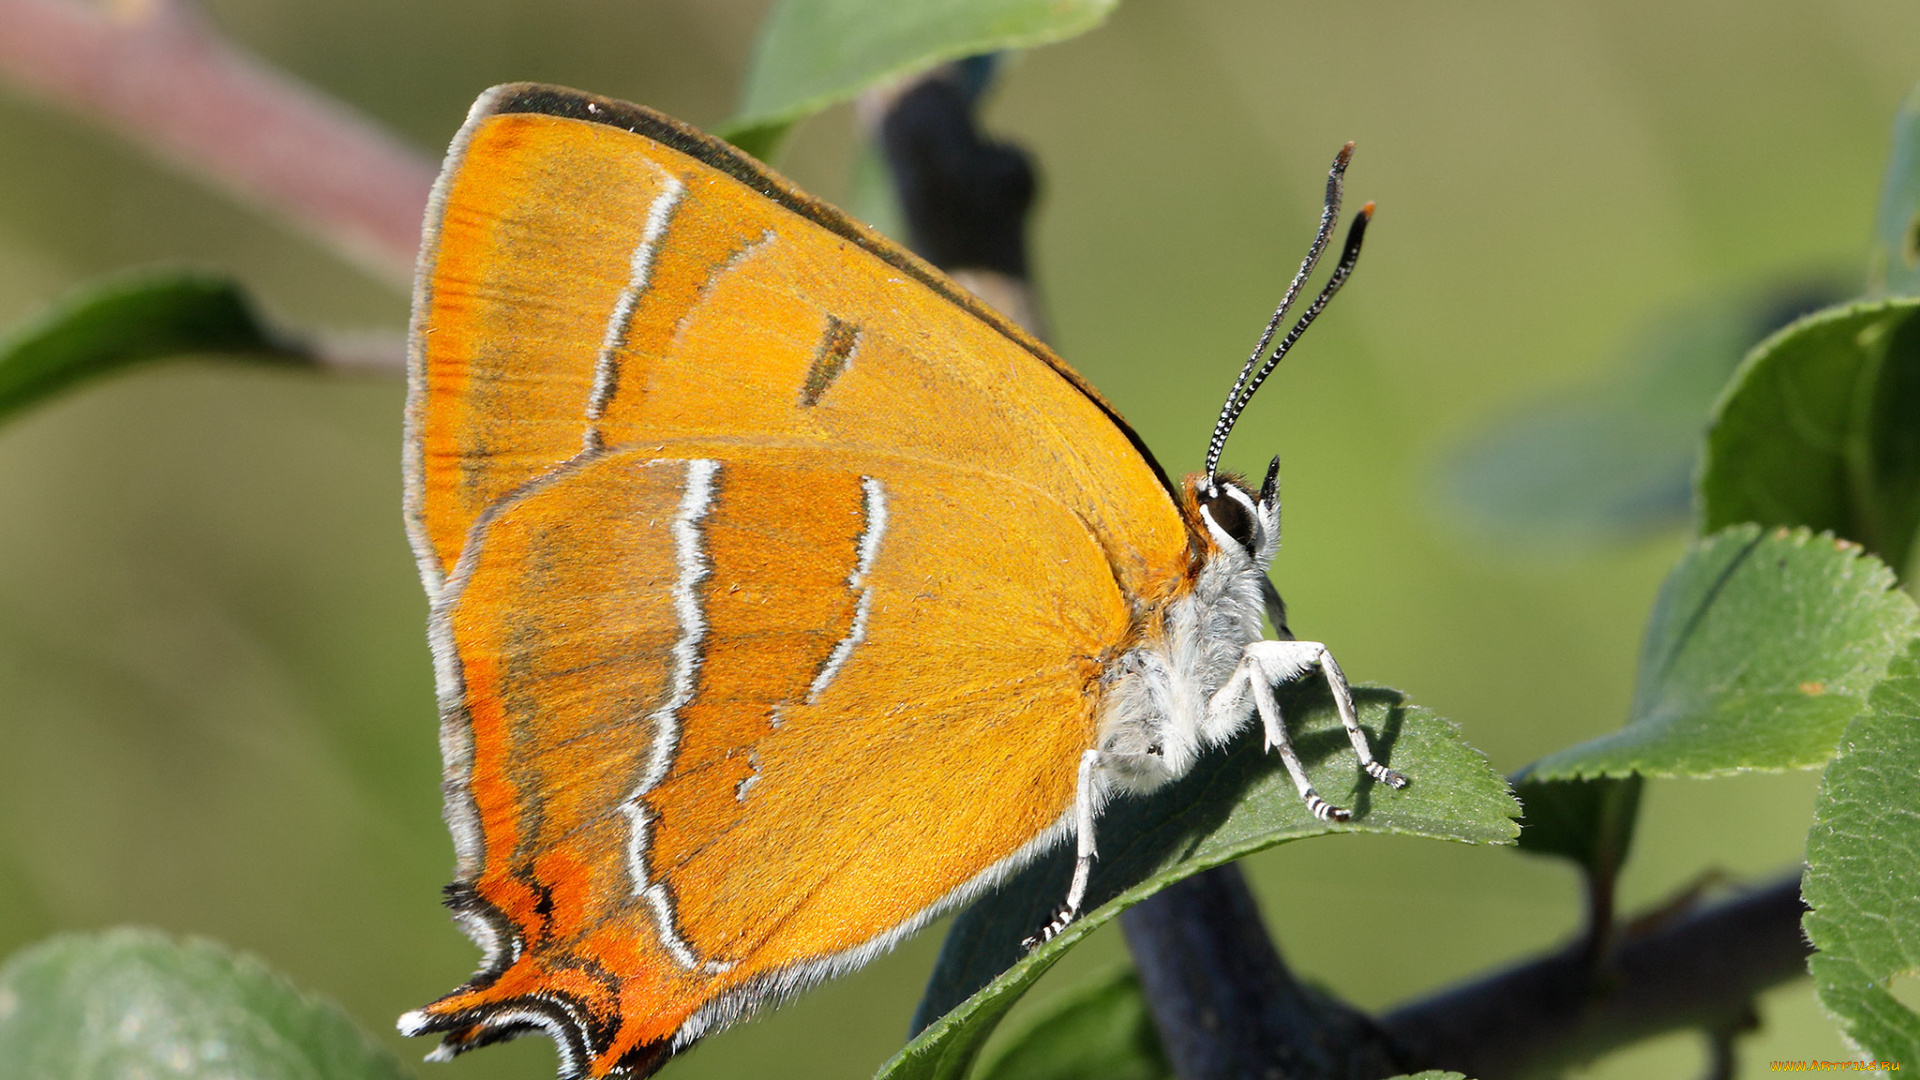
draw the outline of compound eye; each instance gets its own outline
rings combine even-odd
[[[1219,528],[1238,543],[1245,550],[1252,554],[1254,543],[1254,520],[1250,509],[1244,497],[1237,497],[1230,489],[1223,487],[1217,495],[1209,495],[1203,491],[1198,496],[1199,505]]]

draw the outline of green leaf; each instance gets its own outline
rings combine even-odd
[[[1130,965],[1119,965],[1086,981],[1033,1014],[997,1055],[983,1063],[978,1073],[981,1080],[1173,1080],[1174,1074],[1163,1055],[1134,970]]]
[[[1637,331],[1610,372],[1573,391],[1542,400],[1450,453],[1438,470],[1438,513],[1466,531],[1506,542],[1565,545],[1602,542],[1678,525],[1689,517],[1700,438],[1716,398],[1746,352],[1770,332],[1842,295],[1831,285],[1812,282],[1789,289],[1755,290],[1707,298],[1658,317]]]
[[[1890,156],[1884,175],[1874,231],[1874,246],[1869,267],[1869,290],[1876,295],[1912,296],[1920,293],[1920,86],[1916,86],[1904,101],[1895,118]]]
[[[1887,986],[1894,977],[1920,975],[1920,641],[1890,664],[1885,680],[1872,692],[1871,707],[1848,726],[1838,753],[1825,772],[1807,845],[1807,863],[1802,892],[1812,909],[1804,918],[1805,932],[1818,950],[1809,963],[1820,1002],[1838,1019],[1848,1038],[1879,1060],[1920,1061],[1920,1016],[1896,999]]]
[[[1860,712],[1891,658],[1911,640],[1917,627],[1914,603],[1896,590],[1891,572],[1854,544],[1804,530],[1769,530],[1744,524],[1694,543],[1664,583],[1649,619],[1630,719],[1621,730],[1549,756],[1529,768],[1533,780],[1605,776],[1710,776],[1739,771],[1813,767],[1828,761],[1846,724]]]
[[[337,1006],[305,996],[258,961],[204,940],[179,941],[148,930],[118,929],[102,933],[61,935],[19,952],[0,968],[0,1076],[79,1080],[172,1080],[401,1080],[409,1075],[396,1059],[359,1030]]]
[[[80,289],[0,344],[0,420],[80,383],[146,361],[186,355],[215,355],[278,363],[312,363],[307,351],[263,324],[239,285],[228,279],[189,271],[147,271],[98,281]]]
[[[1580,865],[1593,880],[1611,885],[1631,846],[1640,801],[1642,781],[1638,776],[1548,781],[1533,779],[1530,768],[1515,777],[1515,790],[1524,811],[1517,847],[1525,852],[1563,857]]]
[[[1467,1080],[1463,1073],[1442,1070],[1427,1070],[1419,1073],[1390,1078],[1388,1080]]]
[[[1920,523],[1920,320],[1912,319],[1920,300],[1898,299],[1844,305],[1800,320],[1758,346],[1742,366],[1719,406],[1707,440],[1699,491],[1703,532],[1746,521],[1830,531],[1861,543],[1899,571],[1907,567],[1916,525]]]
[[[963,1077],[989,1034],[1015,1000],[1068,949],[1127,908],[1175,881],[1277,843],[1337,831],[1401,833],[1476,843],[1508,843],[1516,835],[1516,805],[1503,778],[1460,739],[1456,726],[1386,689],[1356,689],[1362,719],[1380,756],[1412,781],[1400,792],[1373,783],[1361,774],[1322,681],[1282,687],[1281,704],[1316,788],[1333,802],[1353,808],[1355,820],[1342,827],[1319,821],[1306,810],[1274,754],[1263,750],[1261,733],[1251,729],[1225,749],[1210,753],[1183,779],[1145,798],[1116,798],[1100,816],[1097,835],[1100,855],[1090,882],[1085,913],[1053,940],[1028,953],[1020,943],[1048,921],[1065,897],[1075,858],[1069,845],[1057,847],[960,914],[948,935],[914,1024],[919,1033],[878,1075],[889,1080]]]
[[[881,83],[922,71],[942,62],[1004,49],[1029,48],[1074,36],[1100,25],[1117,5],[1115,0],[779,0],[763,21],[748,70],[740,108],[720,133],[749,152],[764,155],[791,122]]]

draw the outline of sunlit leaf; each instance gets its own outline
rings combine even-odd
[[[983,1062],[977,1074],[980,1080],[1172,1080],[1174,1075],[1163,1054],[1133,967],[1122,965],[1098,974],[1031,1015],[996,1056]]]
[[[963,57],[1005,49],[1028,48],[1069,38],[1100,25],[1117,5],[1118,0],[884,0],[778,0],[761,25],[737,114],[719,133],[750,152],[765,157],[791,122],[875,85]]]
[[[1819,951],[1809,960],[1820,1001],[1840,1022],[1848,1037],[1880,1061],[1920,1061],[1920,1016],[1888,991],[1894,978],[1920,976],[1920,643],[1890,664],[1886,678],[1873,692],[1870,709],[1848,726],[1836,756],[1824,776],[1808,841],[1803,893],[1812,908],[1803,921],[1809,938]]]
[[[20,952],[0,967],[0,1076],[70,1080],[231,1080],[399,1080],[409,1075],[396,1059],[362,1032],[334,1005],[308,997],[256,960],[203,940],[179,941],[151,931],[122,929],[96,934],[59,936]]]
[[[217,356],[280,364],[313,362],[305,349],[263,324],[239,284],[225,278],[188,271],[161,271],[118,277],[90,284],[0,342],[0,421],[61,391],[144,362],[184,356]]]
[[[1894,299],[1841,306],[1802,319],[1758,346],[1741,367],[1718,409],[1708,437],[1699,488],[1703,532],[1746,521],[1826,530],[1861,543],[1900,572],[1906,569],[1920,512],[1920,319],[1920,299]]]
[[[1767,530],[1744,524],[1697,542],[1669,575],[1650,614],[1630,719],[1623,729],[1547,757],[1529,768],[1533,780],[1604,776],[1708,776],[1748,770],[1778,770],[1818,766],[1829,759],[1846,724],[1859,713],[1890,660],[1915,634],[1914,602],[1895,589],[1892,572],[1856,545],[1804,530]]]
[[[1328,798],[1355,811],[1351,825],[1321,823],[1306,810],[1275,756],[1264,750],[1259,732],[1250,730],[1226,749],[1208,754],[1188,776],[1147,798],[1117,798],[1098,819],[1099,858],[1090,885],[1086,913],[1054,940],[1028,953],[1020,943],[1049,920],[1066,894],[1074,860],[1070,846],[1059,846],[957,917],[945,943],[914,1025],[923,1031],[880,1071],[887,1080],[963,1077],[1005,1010],[1065,951],[1125,909],[1177,880],[1284,841],[1339,831],[1400,833],[1477,843],[1509,843],[1518,830],[1511,819],[1518,811],[1505,781],[1460,736],[1452,723],[1406,703],[1396,691],[1359,689],[1362,721],[1387,762],[1412,778],[1408,787],[1396,792],[1361,775],[1323,684],[1316,680],[1284,688],[1281,703],[1316,786]]]

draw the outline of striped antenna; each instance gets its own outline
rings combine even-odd
[[[1340,213],[1345,172],[1355,144],[1348,142],[1336,156],[1329,173],[1322,216],[1316,235],[1299,269],[1229,393],[1210,440],[1205,460],[1206,487],[1209,493],[1217,494],[1216,473],[1219,458],[1231,429],[1257,389],[1343,285],[1352,272],[1374,204],[1368,202],[1350,228],[1341,257],[1327,284],[1263,364],[1261,359],[1327,246]]]

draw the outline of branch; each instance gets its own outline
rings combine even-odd
[[[111,7],[72,0],[0,0],[0,79],[116,132],[182,170],[261,208],[289,219],[315,240],[392,285],[409,286],[425,207],[437,170],[433,160],[395,138],[374,122],[296,82],[226,43],[185,0],[126,0]]]
[[[404,375],[407,369],[408,340],[403,333],[379,330],[360,330],[356,331],[329,331],[309,334],[302,342],[317,366],[339,374],[381,376]]]
[[[909,232],[906,243],[962,286],[1044,341],[1046,328],[1029,279],[1025,227],[1038,187],[1030,155],[1016,146],[983,138],[972,116],[994,68],[992,57],[978,57],[940,66],[914,78],[862,94],[855,112],[867,137],[880,143]]]
[[[1243,1077],[1313,1077],[1328,1080],[1369,1080],[1411,1072],[1388,1036],[1365,1013],[1301,984],[1292,976],[1264,928],[1255,900],[1238,865],[1230,863],[1178,882],[1122,913],[1120,919],[1162,1047],[1180,1080],[1238,1080]]]
[[[1799,929],[1803,907],[1797,871],[1764,886],[1648,928],[1630,923],[1618,930],[1606,981],[1596,992],[1585,958],[1586,941],[1393,1009],[1379,1021],[1421,1067],[1451,1069],[1481,1080],[1502,1080],[1555,1075],[1566,1066],[1665,1032],[1692,1029],[1721,1034],[1746,1027],[1753,999],[1761,992],[1805,973],[1809,946]]]

